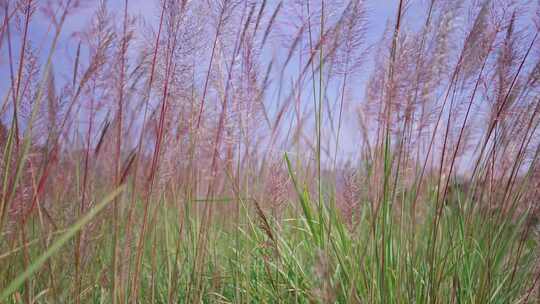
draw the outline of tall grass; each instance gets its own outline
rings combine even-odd
[[[155,0],[155,11],[136,16],[137,1],[3,1],[0,34],[0,69],[4,72],[0,108],[0,303],[536,303],[540,298],[539,230],[540,142],[538,17],[530,13],[538,8],[526,1],[420,2],[396,1],[381,36],[375,36],[374,2],[358,0],[258,1],[236,0]],[[70,21],[88,15],[88,24],[74,27]]]

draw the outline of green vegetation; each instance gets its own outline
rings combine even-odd
[[[539,222],[540,154],[540,54],[536,54],[539,18],[526,13],[535,7],[526,1],[423,1],[398,1],[381,39],[371,47],[369,12],[375,5],[360,0],[284,1],[213,0],[209,1],[155,0],[156,17],[135,15],[131,1],[4,1],[0,37],[0,70],[10,76],[0,80],[0,298],[0,303],[515,303],[540,302]],[[88,14],[88,24],[70,30],[70,19]]]

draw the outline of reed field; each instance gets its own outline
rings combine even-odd
[[[525,0],[11,0],[0,0],[0,303],[540,303],[540,2]]]

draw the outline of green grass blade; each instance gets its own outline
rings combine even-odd
[[[313,236],[316,237],[315,229],[313,221],[312,211],[309,205],[309,200],[307,200],[304,192],[299,189],[298,183],[292,171],[292,166],[289,157],[286,152],[284,156],[286,161],[288,172],[291,178],[296,192],[300,201],[304,216],[307,222],[310,231]]]
[[[124,186],[121,186],[107,196],[97,205],[84,216],[75,223],[38,258],[22,273],[11,282],[0,294],[0,302],[5,300],[30,277],[52,256],[84,226],[90,222],[93,218],[111,202],[124,190]]]

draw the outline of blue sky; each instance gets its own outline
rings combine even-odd
[[[99,2],[96,0],[84,1],[84,5],[75,13],[69,16],[64,25],[59,44],[53,59],[53,69],[60,80],[66,80],[70,79],[73,67],[72,67],[79,39],[77,38],[76,33],[88,25]],[[387,0],[372,0],[366,1],[368,17],[367,45],[375,44],[382,34],[388,23],[394,23],[398,2]],[[49,44],[53,35],[49,20],[42,14],[38,13],[31,21],[29,35],[33,47],[41,49],[41,54],[48,54]],[[158,1],[146,0],[129,0],[128,10],[131,16],[137,18],[137,22],[142,22],[153,25],[158,23],[159,13]],[[356,142],[360,140],[355,115],[350,115],[346,112],[341,141],[341,148],[345,158],[356,152],[357,146]],[[374,54],[370,54],[366,61],[358,78],[353,80],[351,86],[354,86],[354,99],[350,111],[361,101],[367,76],[372,68]],[[116,22],[120,26],[123,15],[124,0],[108,0],[107,4],[110,12],[114,14]],[[9,69],[7,63],[7,48],[5,43],[0,52],[0,74],[9,76]],[[409,5],[407,13],[409,17],[420,16],[425,12],[420,9],[423,0],[418,0]],[[0,90],[2,97],[6,94],[9,83],[9,77],[3,77],[0,81]],[[14,58],[18,58],[20,37],[14,37],[13,43]],[[278,0],[269,0],[270,7],[275,6]],[[287,6],[287,2],[293,0],[284,0],[283,4]],[[205,66],[208,58],[203,58]],[[287,54],[274,54],[281,57]],[[272,48],[269,43],[266,48]],[[327,6],[328,11],[333,9]],[[416,18],[410,18],[413,22]],[[271,54],[272,50],[266,53]]]

